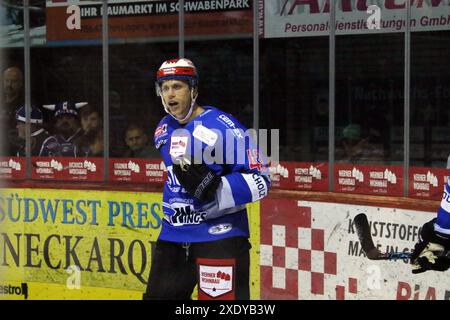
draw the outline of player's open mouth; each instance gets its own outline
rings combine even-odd
[[[176,107],[178,104],[178,102],[170,102],[168,103],[170,107]]]

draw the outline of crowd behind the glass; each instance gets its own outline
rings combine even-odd
[[[103,128],[103,119],[101,110],[95,106],[83,101],[62,101],[38,106],[32,104],[30,112],[31,156],[70,157],[102,157],[104,153]],[[24,100],[24,79],[22,71],[16,67],[10,67],[4,70],[2,80],[2,99],[0,109],[0,122],[3,138],[1,152],[1,156],[26,156],[25,148],[26,142],[26,112]],[[147,158],[158,157],[158,153],[150,140],[149,133],[142,123],[124,121],[125,117],[110,117],[109,153],[110,157]],[[122,130],[117,130],[122,126],[127,126]],[[121,136],[117,136],[117,132],[121,132]]]

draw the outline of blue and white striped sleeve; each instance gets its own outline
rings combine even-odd
[[[217,201],[218,199],[219,210],[226,209],[260,200],[268,194],[270,183],[266,177],[258,172],[248,173],[244,173],[234,172],[221,178],[222,182],[217,191]]]

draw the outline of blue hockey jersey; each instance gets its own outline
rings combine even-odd
[[[240,236],[249,237],[248,219],[245,204],[256,201],[267,195],[270,184],[270,180],[267,165],[262,164],[258,150],[253,140],[246,132],[246,128],[230,115],[212,107],[202,107],[206,110],[186,124],[181,125],[170,115],[165,116],[159,123],[154,135],[155,146],[161,154],[169,175],[163,189],[163,209],[164,217],[159,239],[174,242],[200,242],[217,240],[229,237]],[[201,201],[187,193],[178,181],[172,170],[172,159],[183,155],[193,162],[206,164],[215,174],[221,177],[221,182],[213,201]]]
[[[443,196],[440,207],[438,210],[436,222],[434,226],[436,231],[443,233],[450,236],[450,177],[449,177],[446,185],[445,186]]]

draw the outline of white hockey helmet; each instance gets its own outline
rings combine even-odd
[[[197,97],[197,93],[196,89],[198,85],[198,75],[197,70],[195,66],[192,61],[186,58],[180,58],[176,59],[171,59],[164,61],[158,70],[156,74],[156,91],[158,96],[161,96],[162,103],[166,112],[172,115],[176,120],[180,121],[184,121],[189,118],[192,113],[195,102]],[[178,119],[171,114],[168,107],[164,101],[161,92],[161,86],[164,81],[175,79],[183,80],[187,81],[190,87],[191,95],[191,105],[189,111],[186,116],[182,119]]]
[[[177,59],[173,59],[167,60],[161,65],[156,74],[157,78],[157,83],[160,85],[163,81],[173,79],[179,79],[188,80],[190,87],[196,87],[198,83],[198,77],[197,70],[195,66],[191,60],[184,58]]]

